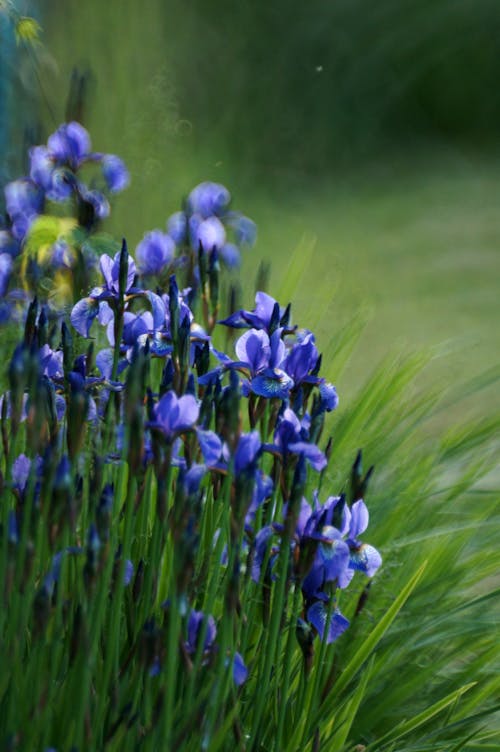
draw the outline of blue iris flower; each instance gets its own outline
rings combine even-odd
[[[208,659],[211,654],[215,653],[218,647],[216,643],[217,629],[214,618],[210,615],[206,616],[202,611],[197,611],[193,610],[190,614],[187,627],[188,635],[185,644],[186,651],[193,656],[197,651],[199,639],[201,638],[203,625],[206,624],[205,630],[205,636],[202,653],[205,659]],[[235,652],[232,657],[228,656],[227,665],[232,662],[233,680],[237,687],[241,686],[246,680],[248,676],[248,670],[240,653]]]
[[[307,416],[300,420],[291,408],[286,408],[279,419],[274,435],[274,444],[266,444],[264,448],[275,455],[281,456],[284,464],[286,465],[288,461],[289,455],[293,455],[304,456],[313,469],[319,472],[324,469],[327,463],[324,453],[315,445],[308,441],[308,431],[309,421]]]
[[[227,318],[218,322],[233,328],[252,328],[258,330],[264,330],[271,335],[271,325],[278,326],[288,310],[280,306],[274,298],[263,292],[257,292],[255,298],[255,307],[253,311],[247,311],[242,309],[232,314]]]
[[[146,234],[136,248],[136,256],[138,268],[140,273],[146,275],[157,275],[162,273],[173,263],[175,252],[175,243],[169,235],[158,230],[154,230]]]
[[[248,372],[249,381],[243,383],[243,393],[252,393],[267,398],[276,397],[286,400],[293,385],[293,381],[281,367],[285,356],[285,345],[281,337],[282,329],[276,329],[270,337],[264,330],[251,329],[240,337],[235,344],[235,350],[240,362],[233,363],[231,367]]]
[[[154,420],[149,423],[149,427],[159,430],[166,438],[170,443],[178,435],[192,429],[199,417],[199,406],[195,398],[191,395],[185,395],[179,398],[172,390],[163,395],[163,396],[155,406],[154,411]]]

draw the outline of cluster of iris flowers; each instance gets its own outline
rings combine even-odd
[[[182,211],[169,217],[166,232],[149,232],[137,246],[135,262],[124,240],[116,255],[100,254],[97,283],[73,304],[68,318],[44,301],[32,300],[24,316],[24,337],[13,353],[8,372],[9,390],[3,395],[0,409],[4,492],[11,492],[4,508],[3,534],[11,561],[23,560],[23,573],[10,573],[5,588],[7,601],[16,586],[34,585],[32,631],[38,636],[45,634],[58,607],[58,589],[64,560],[76,561],[86,599],[91,596],[110,559],[109,589],[132,589],[134,602],[144,599],[148,616],[142,628],[144,666],[150,677],[162,676],[171,651],[179,649],[186,664],[208,669],[219,661],[217,618],[231,613],[236,621],[244,619],[248,605],[242,599],[250,581],[261,602],[263,624],[271,620],[272,594],[278,580],[284,592],[302,596],[295,632],[308,669],[316,636],[328,644],[337,639],[350,625],[338,607],[338,594],[349,585],[356,571],[372,578],[382,562],[377,550],[360,539],[368,526],[368,511],[363,499],[370,473],[363,477],[360,454],[355,460],[349,491],[320,500],[319,488],[327,467],[332,442],[320,448],[326,415],[338,406],[336,388],[321,375],[321,359],[313,333],[292,324],[291,308],[258,291],[253,309],[233,311],[218,321],[220,261],[234,267],[241,247],[255,242],[255,224],[230,208],[230,195],[222,185],[204,182],[191,192]],[[98,163],[108,191],[122,191],[130,178],[120,158],[91,152],[88,134],[77,122],[61,126],[45,145],[32,149],[30,177],[6,186],[8,226],[2,233],[2,297],[16,281],[14,264],[36,215],[43,213],[44,201],[71,201],[79,223],[89,231],[110,209],[103,192],[85,185],[77,175],[84,162]],[[224,647],[223,666],[231,666],[235,687],[243,686],[252,669],[236,638]],[[221,569],[218,614],[203,612],[207,560]],[[134,525],[147,503],[142,531],[150,543],[149,559],[133,560]],[[169,626],[178,618],[183,639],[177,647],[157,625],[160,612]],[[51,565],[30,575],[44,560],[37,549],[42,518]],[[125,467],[131,482],[121,497],[117,490]],[[216,344],[222,339],[230,344],[223,352]],[[213,519],[207,527],[208,506]]]

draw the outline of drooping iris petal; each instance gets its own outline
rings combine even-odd
[[[185,395],[180,398],[173,392],[169,391],[163,396],[155,407],[156,427],[163,431],[167,438],[172,439],[174,434],[183,432],[191,428],[197,420],[199,415],[199,407],[195,398],[191,395]]]
[[[212,431],[205,431],[198,428],[197,433],[198,440],[203,456],[205,463],[210,466],[215,465],[220,459],[223,447],[222,442],[218,435]]]
[[[12,269],[13,265],[13,260],[11,255],[6,253],[0,253],[0,297],[4,297],[7,291],[10,279]]]
[[[265,526],[256,535],[254,543],[254,550],[252,560],[251,578],[256,582],[259,582],[262,567],[269,544],[269,543],[274,533],[272,526]]]
[[[167,221],[167,230],[168,234],[172,239],[176,245],[184,245],[187,241],[188,223],[186,215],[184,212],[179,211],[171,215]]]
[[[255,430],[247,434],[242,434],[239,440],[234,459],[234,465],[236,476],[243,472],[254,466],[259,454],[261,447],[261,440],[259,432]]]
[[[125,189],[130,184],[130,175],[122,159],[115,155],[107,154],[102,158],[102,172],[108,188],[112,192],[119,192]]]
[[[227,267],[231,269],[237,269],[240,265],[240,254],[239,250],[237,246],[231,243],[226,243],[219,249],[219,257]]]
[[[293,386],[293,381],[285,372],[275,368],[268,368],[251,380],[251,389],[256,395],[268,398],[272,398],[287,399],[289,395],[290,390]]]
[[[23,218],[28,222],[37,215],[41,213],[43,206],[43,190],[30,179],[23,178],[11,182],[6,185],[4,191],[7,212],[14,222],[17,218]]]
[[[13,463],[12,468],[12,480],[14,487],[18,488],[22,493],[25,489],[29,476],[31,465],[31,460],[24,454],[20,454]]]
[[[293,442],[288,445],[288,451],[289,451],[295,454],[303,455],[309,463],[313,469],[320,473],[327,465],[327,460],[325,455],[316,445],[305,442]]]
[[[316,628],[321,640],[326,639],[327,645],[333,642],[349,627],[349,621],[342,615],[338,609],[334,608],[328,623],[328,613],[329,609],[328,605],[321,601],[317,601],[307,610],[307,620]]]
[[[237,214],[230,219],[230,223],[234,230],[236,242],[240,245],[252,246],[255,244],[257,236],[257,225],[249,218],[241,214]]]
[[[81,300],[73,307],[70,318],[72,324],[76,331],[84,337],[88,338],[91,326],[93,321],[99,313],[99,302],[89,297]]]
[[[136,249],[136,254],[138,269],[141,274],[154,275],[160,274],[163,270],[171,264],[174,258],[175,250],[175,243],[169,235],[158,230],[154,230],[145,234],[143,239],[138,245]]]
[[[241,686],[246,680],[248,676],[248,669],[246,666],[240,653],[236,652],[233,659],[233,678],[234,682],[237,687]]]
[[[108,200],[104,194],[96,190],[88,190],[82,185],[80,185],[80,196],[82,200],[91,206],[95,218],[100,219],[104,219],[108,217],[110,213],[110,205]]]
[[[322,382],[319,387],[320,395],[323,409],[329,412],[337,408],[339,400],[335,386],[331,384],[326,382]]]
[[[183,480],[188,496],[198,492],[202,480],[206,474],[207,470],[206,465],[195,464],[183,475]]]
[[[372,546],[368,544],[362,544],[356,548],[351,548],[349,562],[349,568],[355,570],[364,572],[367,576],[372,577],[381,565],[382,561],[382,558],[379,552]]]
[[[97,353],[95,360],[96,366],[101,374],[102,377],[107,380],[111,379],[112,370],[114,357],[113,350],[109,348],[105,348]]]

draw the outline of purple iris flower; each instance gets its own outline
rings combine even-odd
[[[206,623],[206,630],[203,648],[203,655],[207,657],[218,649],[215,642],[217,630],[214,618],[210,615],[206,616],[202,611],[195,611],[193,610],[189,616],[188,625],[188,638],[185,644],[187,652],[191,655],[196,653],[204,622]],[[241,686],[246,680],[248,676],[248,670],[240,653],[235,652],[232,659],[233,681],[237,687]],[[229,658],[225,663],[229,666]]]
[[[219,323],[235,328],[251,328],[259,330],[265,330],[269,335],[272,320],[278,311],[278,325],[285,314],[287,309],[280,306],[275,299],[263,292],[257,292],[255,298],[255,309],[252,311],[241,310],[231,315]]]
[[[347,540],[350,551],[349,569],[361,571],[371,578],[381,565],[382,561],[381,555],[373,546],[361,542],[358,538],[368,527],[369,517],[369,513],[364,501],[360,499],[353,504],[351,508],[351,516]]]
[[[296,386],[306,380],[310,383],[320,383],[320,378],[308,376],[316,366],[319,358],[319,354],[315,345],[315,340],[314,336],[311,332],[307,332],[305,336],[298,341],[290,350],[283,364],[284,369],[294,381]]]
[[[330,644],[346,631],[350,623],[348,619],[342,615],[340,611],[334,606],[328,623],[329,606],[319,599],[308,608],[306,613],[308,622],[316,629],[322,641],[326,638],[326,643]]]
[[[31,180],[27,178],[23,178],[7,184],[5,188],[6,209],[9,216],[12,221],[12,226],[11,230],[13,237],[17,240],[22,241],[26,235],[33,221],[43,210],[44,195],[42,189]]]
[[[249,371],[250,381],[243,384],[243,390],[266,398],[275,397],[286,400],[293,385],[293,381],[281,367],[285,354],[285,345],[281,338],[281,328],[274,331],[271,337],[263,330],[252,329],[240,337],[235,344],[235,350],[240,362],[233,363],[231,367],[242,368]]]
[[[39,482],[42,469],[42,459],[38,456],[33,460],[29,459],[26,455],[20,454],[13,463],[12,470],[12,480],[13,486],[20,494],[22,498],[25,493],[31,468],[33,461],[35,464],[35,470],[36,476]]]
[[[30,177],[33,181],[47,192],[51,190],[52,186],[52,177],[54,169],[54,159],[47,147],[42,145],[33,147],[29,150],[30,164]]]
[[[90,136],[84,127],[75,121],[62,125],[48,138],[47,145],[50,155],[59,162],[68,164],[74,170],[78,169],[82,163],[93,157],[90,151],[91,145]]]
[[[210,430],[202,430],[201,428],[197,428],[197,432],[198,442],[206,465],[210,467],[216,467],[220,465],[220,461],[224,454],[224,444],[218,435],[214,432]]]
[[[309,443],[308,438],[308,417],[303,418],[301,422],[294,412],[290,408],[286,408],[283,412],[274,434],[274,444],[270,445],[264,445],[266,450],[279,455],[283,458],[285,465],[289,454],[304,456],[314,470],[320,472],[326,466],[327,462],[326,458],[323,452],[314,444]]]
[[[154,409],[154,421],[149,424],[149,427],[157,429],[162,432],[169,442],[171,441],[178,435],[193,428],[199,416],[199,407],[195,398],[191,395],[185,395],[178,398],[174,391],[169,391],[160,399]]]
[[[219,215],[224,212],[230,202],[231,198],[229,191],[223,185],[207,181],[200,184],[193,189],[189,195],[188,200],[188,206],[191,214],[200,214],[202,218],[207,218],[213,215]]]
[[[215,248],[219,249],[224,245],[226,238],[226,232],[223,224],[217,217],[212,216],[205,219],[199,214],[193,214],[189,220],[189,230],[192,248],[197,249],[200,245],[207,254]]]
[[[93,320],[100,314],[101,323],[108,323],[114,314],[108,305],[103,305],[107,300],[112,301],[117,299],[119,295],[119,283],[120,255],[119,251],[113,259],[106,254],[100,256],[100,269],[104,279],[104,285],[93,289],[88,297],[82,299],[73,307],[70,318],[72,325],[83,337],[88,337]],[[135,293],[139,294],[141,290],[136,290],[132,287],[136,274],[136,267],[132,258],[128,255],[128,266],[125,292],[131,294]]]
[[[189,654],[195,654],[200,636],[203,623],[206,619],[206,633],[203,648],[203,652],[210,651],[215,642],[217,631],[215,620],[210,614],[207,618],[202,611],[197,611],[193,610],[190,614],[188,622],[188,638],[186,642],[186,648]]]
[[[115,298],[119,293],[120,252],[117,252],[113,259],[107,254],[100,255],[100,269],[105,281],[104,291],[109,293]],[[128,255],[128,261],[127,280],[125,290],[126,293],[131,290],[137,272],[134,260]]]
[[[62,378],[64,374],[63,365],[63,352],[59,350],[59,351],[52,350],[48,344],[45,344],[40,350],[41,367],[43,374],[51,379],[56,378]]]
[[[146,234],[136,249],[136,256],[139,273],[147,275],[157,275],[163,272],[166,268],[172,264],[175,253],[175,243],[169,235],[158,230],[154,230]]]

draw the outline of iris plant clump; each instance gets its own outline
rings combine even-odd
[[[259,290],[254,309],[220,312],[221,264],[236,266],[241,248],[255,242],[255,223],[230,207],[231,196],[224,186],[208,182],[197,186],[163,230],[148,231],[132,256],[123,240],[120,250],[98,253],[91,241],[110,209],[107,196],[125,189],[130,177],[119,157],[92,152],[88,133],[77,123],[67,123],[30,152],[30,175],[6,186],[6,223],[1,235],[0,274],[4,320],[22,319],[24,333],[10,360],[1,408],[2,476],[0,571],[3,602],[0,627],[5,655],[0,686],[2,748],[9,749],[236,749],[298,749],[300,708],[309,707],[312,725],[300,727],[304,742],[323,733],[314,711],[329,693],[316,678],[327,651],[362,611],[362,604],[348,617],[341,611],[343,596],[355,576],[369,581],[381,566],[381,554],[363,538],[370,518],[364,499],[372,469],[363,475],[359,453],[343,488],[331,488],[326,474],[333,440],[322,441],[328,416],[339,404],[335,387],[321,375],[322,359],[313,333],[294,324],[291,309]],[[45,238],[41,254],[36,232],[56,203],[71,232]],[[50,274],[55,286],[60,268],[65,267],[72,303],[58,308],[58,297],[37,282]],[[98,169],[92,183],[84,182],[83,167]],[[269,716],[266,706],[278,692],[279,704]]]

